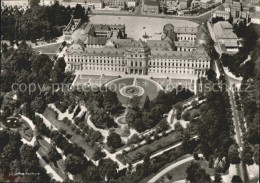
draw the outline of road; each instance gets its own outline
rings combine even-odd
[[[175,168],[190,161],[194,160],[194,157],[192,156],[174,163],[167,167],[157,174],[152,178],[148,181],[148,183],[152,183],[155,182],[161,177],[168,172],[174,168]],[[204,155],[200,154],[199,153],[199,157],[201,157]]]
[[[234,125],[235,129],[235,135],[234,137],[239,147],[239,151],[240,159],[242,156],[242,151],[241,151],[243,144],[242,140],[242,136],[238,118],[238,113],[235,105],[234,98],[233,88],[233,84],[238,84],[239,80],[236,80],[225,73],[222,64],[220,63],[220,59],[219,59],[217,60],[216,60],[218,68],[219,66],[219,70],[225,77],[226,81],[228,85],[228,92],[230,100],[231,107],[233,118]],[[247,168],[244,162],[241,159],[241,163],[237,165],[237,172],[244,182],[248,182],[249,180]]]

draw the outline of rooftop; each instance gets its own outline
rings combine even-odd
[[[89,36],[84,43],[88,45],[105,45],[108,39],[103,37],[95,37]]]
[[[164,40],[147,40],[147,42],[146,42],[149,47],[158,47],[158,48],[162,47],[166,48],[171,49],[171,46],[168,41]]]
[[[237,37],[235,33],[233,32],[233,28],[231,24],[229,22],[225,21],[220,21],[215,24],[214,24],[213,28],[216,36],[218,39],[237,39]]]
[[[230,15],[229,14],[229,12],[221,11],[222,10],[217,10],[213,13],[220,14]]]
[[[159,6],[159,3],[157,1],[149,0],[144,0],[144,4],[150,6]]]
[[[94,30],[99,32],[102,31],[109,31],[110,29],[109,25],[103,24],[94,24]]]
[[[183,33],[192,34],[196,34],[198,29],[197,27],[174,27],[174,32],[177,33]]]
[[[175,41],[174,44],[176,47],[190,47],[188,48],[192,47],[195,47],[195,42],[191,42],[185,41],[181,42]]]
[[[154,57],[161,57],[178,58],[196,59],[201,59],[205,58],[208,59],[209,57],[206,51],[205,52],[205,48],[201,45],[196,49],[190,52],[182,51],[171,51],[151,50],[151,55]]]

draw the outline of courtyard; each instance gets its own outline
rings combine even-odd
[[[186,20],[172,19],[164,19],[153,17],[146,17],[124,16],[112,16],[114,15],[108,16],[96,15],[90,17],[90,21],[94,24],[125,24],[127,36],[128,38],[132,38],[136,40],[137,40],[141,39],[143,35],[147,35],[149,38],[147,39],[156,40],[161,40],[161,38],[163,30],[164,25],[168,24],[169,23],[177,27],[185,26],[190,27],[197,27],[198,25],[197,23],[190,21]]]

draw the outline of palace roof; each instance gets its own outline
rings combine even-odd
[[[105,45],[108,39],[104,37],[94,37],[91,36],[87,37],[87,38],[84,43],[87,45]]]
[[[196,34],[197,32],[197,27],[174,27],[174,31],[175,33],[184,34]]]
[[[182,42],[175,41],[174,44],[176,47],[190,47],[188,48],[192,47],[195,47],[195,42],[182,41]]]

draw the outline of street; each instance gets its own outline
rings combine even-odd
[[[241,131],[239,124],[237,110],[235,106],[234,100],[233,85],[233,84],[237,84],[238,81],[235,80],[229,76],[225,73],[219,58],[217,61],[216,59],[217,65],[219,68],[219,72],[220,70],[221,74],[224,74],[226,81],[228,85],[228,93],[230,98],[230,102],[232,111],[234,125],[235,135],[234,137],[239,147],[239,150],[238,148],[240,159],[242,156],[242,152],[241,150],[243,146]],[[236,166],[237,168],[237,172],[238,174],[242,179],[245,182],[249,181],[248,175],[247,168],[243,161],[241,159],[241,163]]]

